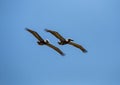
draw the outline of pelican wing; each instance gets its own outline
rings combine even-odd
[[[80,45],[73,42],[69,42],[68,44],[72,45],[78,48],[83,52],[86,53],[88,51]]]
[[[46,45],[50,47],[56,51],[63,56],[65,55],[60,49],[49,43],[47,44]]]
[[[39,41],[43,41],[43,38],[36,32],[30,29],[26,28],[26,30],[34,35]]]
[[[50,32],[52,34],[61,41],[65,41],[65,37],[64,39],[58,32],[46,29],[45,30],[46,32]]]

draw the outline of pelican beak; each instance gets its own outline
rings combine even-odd
[[[71,41],[75,41],[73,40],[71,39]]]

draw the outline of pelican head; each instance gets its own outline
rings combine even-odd
[[[69,39],[65,40],[68,42],[73,41],[75,40]]]

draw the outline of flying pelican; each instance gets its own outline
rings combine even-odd
[[[32,33],[32,35],[36,37],[38,39],[37,43],[39,44],[37,45],[46,45],[53,49],[63,56],[64,56],[64,53],[58,48],[51,44],[50,44],[48,40],[44,40],[38,33],[30,29],[26,28],[26,30],[31,33]]]
[[[88,51],[80,45],[71,41],[74,41],[71,39],[66,39],[57,32],[52,30],[45,29],[45,31],[50,33],[54,35],[54,36],[60,40],[61,41],[57,43],[60,45],[63,45],[68,44],[74,46],[78,48],[83,52],[86,53]]]

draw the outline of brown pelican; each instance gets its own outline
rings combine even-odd
[[[38,39],[37,43],[39,44],[37,45],[46,45],[50,47],[56,51],[63,56],[64,56],[64,53],[58,48],[51,44],[50,44],[48,40],[44,40],[38,33],[30,29],[26,28],[27,31],[31,33],[33,34],[31,35],[33,35]]]
[[[62,45],[69,44],[78,48],[83,52],[86,53],[88,51],[80,45],[71,41],[74,41],[71,39],[66,39],[59,34],[58,32],[46,29],[45,30],[45,31],[50,33],[54,35],[54,36],[60,40],[61,41],[57,43],[60,45]]]

